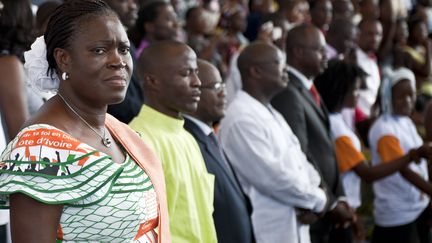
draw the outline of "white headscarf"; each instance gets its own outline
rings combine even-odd
[[[383,77],[381,88],[381,106],[384,114],[389,115],[393,113],[392,102],[392,88],[398,83],[403,80],[409,80],[411,85],[415,91],[416,87],[416,82],[414,73],[410,70],[404,67],[401,67],[396,69],[387,69],[383,70]]]

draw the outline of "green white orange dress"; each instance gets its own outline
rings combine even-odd
[[[79,141],[68,134],[52,126],[43,124],[36,124],[23,129],[7,147],[1,156],[0,181],[0,205],[4,208],[9,206],[9,195],[18,192],[24,193],[38,201],[48,204],[64,204],[63,210],[58,228],[57,242],[73,242],[77,241],[96,242],[157,242],[158,234],[158,204],[155,189],[147,174],[127,154],[124,163],[118,165],[107,155],[86,144]]]

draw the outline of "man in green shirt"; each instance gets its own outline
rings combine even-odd
[[[208,173],[198,145],[192,135],[183,128],[184,121],[181,112],[193,112],[197,109],[197,105],[200,98],[200,89],[201,83],[197,75],[197,57],[193,50],[185,44],[173,41],[163,41],[151,45],[143,51],[138,64],[138,72],[143,81],[146,101],[137,117],[131,121],[130,126],[141,134],[144,140],[150,144],[161,159],[164,171],[167,190],[167,196],[170,220],[170,226],[173,242],[185,242],[208,243],[217,242],[212,214],[213,206],[214,176]]]

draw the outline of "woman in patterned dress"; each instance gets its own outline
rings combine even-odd
[[[6,207],[10,206],[11,216],[12,237],[14,242],[74,242],[78,241],[97,242],[170,242],[163,175],[161,165],[148,147],[135,132],[106,113],[107,105],[122,102],[131,76],[132,68],[128,37],[116,14],[101,0],[70,0],[58,7],[50,19],[44,38],[38,38],[25,58],[30,75],[37,76],[34,72],[36,66],[48,66],[41,72],[49,78],[59,76],[58,93],[52,98],[28,121],[2,154],[0,174],[0,204]],[[46,80],[36,79],[43,87]]]

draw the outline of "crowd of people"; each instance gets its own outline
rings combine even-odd
[[[428,180],[432,153],[432,1],[424,0],[69,0],[0,0],[0,161],[0,242],[91,242],[290,243],[346,243],[357,242],[388,243],[432,243],[432,183]],[[361,188],[362,182],[373,183],[373,232],[367,232],[357,211],[366,199]]]

